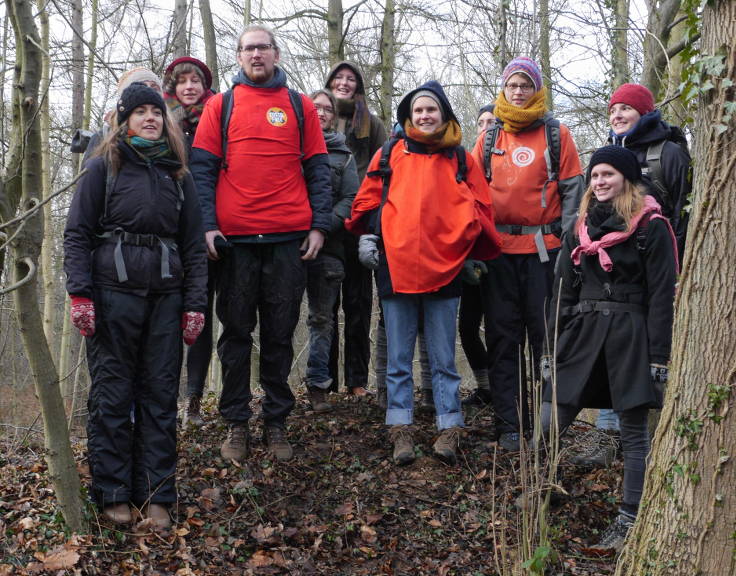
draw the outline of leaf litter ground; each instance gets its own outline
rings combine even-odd
[[[261,424],[252,423],[251,457],[241,464],[223,460],[218,452],[226,431],[216,412],[214,397],[205,401],[205,426],[180,430],[177,481],[179,500],[173,511],[175,522],[170,531],[156,533],[146,521],[123,530],[98,518],[94,506],[87,505],[88,533],[80,535],[66,533],[56,510],[53,492],[39,448],[26,441],[21,448],[5,439],[0,451],[0,574],[178,575],[282,574],[379,575],[481,575],[512,574],[502,569],[504,559],[513,562],[523,525],[514,501],[521,492],[520,455],[504,453],[491,438],[492,417],[481,412],[468,419],[457,467],[447,466],[430,455],[436,433],[431,415],[417,414],[417,460],[401,469],[390,462],[390,448],[381,413],[373,402],[332,394],[333,412],[315,415],[301,397],[289,421],[289,437],[295,449],[295,458],[287,463],[274,462],[260,441]],[[549,518],[551,540],[557,555],[546,575],[599,576],[614,574],[614,558],[591,558],[585,551],[615,515],[622,469],[619,461],[608,469],[589,471],[563,464],[560,482],[568,494],[552,506]],[[83,446],[74,447],[85,486],[90,483]],[[571,445],[588,432],[582,424],[567,434],[564,442]]]

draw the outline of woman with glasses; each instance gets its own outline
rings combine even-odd
[[[333,213],[331,229],[323,246],[316,259],[307,263],[307,290],[309,314],[307,322],[309,329],[309,353],[306,380],[308,394],[313,410],[318,413],[331,410],[326,395],[332,383],[329,367],[330,352],[335,332],[335,306],[345,274],[344,260],[345,254],[343,243],[344,220],[350,216],[351,209],[359,184],[355,160],[345,141],[345,135],[335,131],[337,112],[337,103],[332,93],[324,89],[311,93],[326,143],[331,171]]]
[[[547,93],[539,66],[531,58],[517,57],[503,70],[501,91],[496,100],[494,110],[498,128],[480,134],[472,155],[483,166],[496,213],[495,224],[503,240],[501,257],[488,264],[488,274],[482,275],[481,284],[485,320],[491,399],[497,419],[496,423],[500,446],[509,451],[519,451],[521,435],[529,426],[526,378],[521,369],[525,339],[529,341],[534,367],[539,366],[545,335],[545,304],[551,296],[555,261],[560,248],[561,232],[574,221],[583,185],[581,168],[576,148],[568,128],[553,119],[545,104]],[[493,135],[496,141],[488,143],[486,135]]]

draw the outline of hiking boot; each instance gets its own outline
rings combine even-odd
[[[620,443],[620,435],[616,432],[608,433],[595,430],[594,433],[582,438],[580,443],[581,447],[580,451],[571,455],[570,461],[574,464],[578,466],[593,468],[598,467],[608,467],[615,461]]]
[[[157,529],[161,529],[164,530],[170,528],[172,522],[167,508],[160,504],[151,503],[145,506],[142,511],[144,518],[151,519]]]
[[[417,408],[418,412],[425,413],[435,413],[435,408],[433,395],[433,391],[430,389],[421,389],[421,398]]]
[[[130,524],[132,521],[132,515],[130,507],[127,503],[117,503],[119,504],[114,504],[104,507],[103,516],[115,524]]]
[[[482,389],[476,389],[467,397],[462,400],[462,407],[480,409],[490,405],[491,403],[490,391]]]
[[[245,459],[249,453],[249,448],[250,436],[247,424],[230,424],[228,430],[228,435],[221,447],[221,456],[226,460],[233,460],[240,461]]]
[[[414,448],[414,444],[412,436],[412,429],[410,425],[393,425],[389,431],[389,438],[393,445],[393,459],[395,464],[400,465],[405,465],[414,461],[415,457]]]
[[[437,439],[434,443],[433,448],[434,453],[437,458],[449,465],[455,465],[457,460],[457,451],[459,447],[459,442],[461,431],[461,427],[453,427],[442,430],[442,431]]]
[[[519,452],[521,439],[520,433],[516,432],[505,432],[501,433],[498,439],[498,443],[500,447],[509,452]]]
[[[377,405],[381,410],[387,410],[387,388],[378,388],[376,393],[376,397]]]
[[[618,554],[623,548],[625,540],[635,521],[635,517],[624,512],[620,512],[613,521],[603,533],[598,543],[588,548],[591,550],[602,552],[613,550]]]
[[[349,388],[348,394],[351,396],[361,398],[368,396],[371,396],[367,389],[363,386],[355,386]]]
[[[204,421],[201,415],[201,397],[194,395],[189,398],[186,407],[185,407],[183,423],[190,426],[199,427],[203,425]]]
[[[325,413],[330,411],[332,406],[328,401],[326,391],[316,387],[307,386],[307,390],[309,401],[313,411],[316,413]]]
[[[278,461],[289,461],[293,456],[293,450],[286,437],[285,429],[277,426],[269,426],[264,429],[263,439],[268,448],[276,458]]]

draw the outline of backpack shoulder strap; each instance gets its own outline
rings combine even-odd
[[[666,141],[664,139],[649,146],[646,153],[647,173],[650,179],[652,185],[660,197],[663,203],[662,208],[669,214],[671,210],[672,201],[668,190],[664,181],[664,175],[661,160],[662,152]]]
[[[455,146],[455,155],[457,159],[458,167],[456,174],[456,182],[458,183],[462,182],[466,180],[467,170],[466,149],[461,145]]]
[[[109,201],[117,179],[117,174],[114,174],[110,168],[107,158],[104,158],[105,174],[105,192],[103,210],[100,216],[98,223],[101,229],[104,227],[104,223],[107,217]]]
[[[545,121],[545,134],[547,149],[546,147],[545,158],[547,165],[548,177],[548,181],[559,181],[561,149],[561,142],[560,123],[558,119],[551,117]]]
[[[229,124],[234,104],[234,94],[233,89],[229,89],[223,93],[222,97],[221,118],[221,144],[222,156],[221,167],[226,172],[228,167],[227,160],[228,134]]]
[[[302,158],[304,155],[304,112],[303,103],[301,95],[298,91],[288,88],[288,92],[291,105],[296,117],[299,131],[300,145],[300,151]]]
[[[483,149],[483,161],[486,179],[489,183],[492,178],[492,173],[491,160],[492,154],[503,155],[504,151],[496,148],[495,146],[500,128],[499,124],[497,122],[484,132]]]
[[[644,253],[646,249],[646,245],[651,214],[645,214],[640,221],[637,227],[636,234],[636,245],[639,252]]]
[[[383,207],[387,199],[391,179],[392,171],[390,164],[390,159],[392,151],[394,147],[400,139],[392,137],[383,144],[381,148],[381,156],[379,162],[379,166],[377,170],[370,171],[365,175],[368,177],[382,177],[382,195],[377,214],[374,234],[381,236],[381,215]]]

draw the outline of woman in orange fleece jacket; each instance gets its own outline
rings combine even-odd
[[[431,81],[406,94],[398,107],[398,120],[404,132],[390,150],[390,183],[383,201],[384,175],[379,169],[382,151],[375,155],[353,205],[352,217],[346,222],[346,228],[361,236],[359,251],[364,264],[378,269],[377,282],[384,313],[388,343],[388,364],[387,375],[388,403],[386,419],[394,449],[392,458],[400,465],[415,459],[411,426],[413,419],[413,390],[412,367],[419,314],[423,312],[425,337],[430,361],[437,426],[441,433],[434,445],[434,453],[444,461],[454,464],[463,420],[459,397],[460,378],[455,367],[456,322],[463,271],[477,282],[470,259],[489,260],[499,254],[499,239],[494,227],[491,200],[481,170],[461,146],[461,129],[442,87],[435,81]]]

